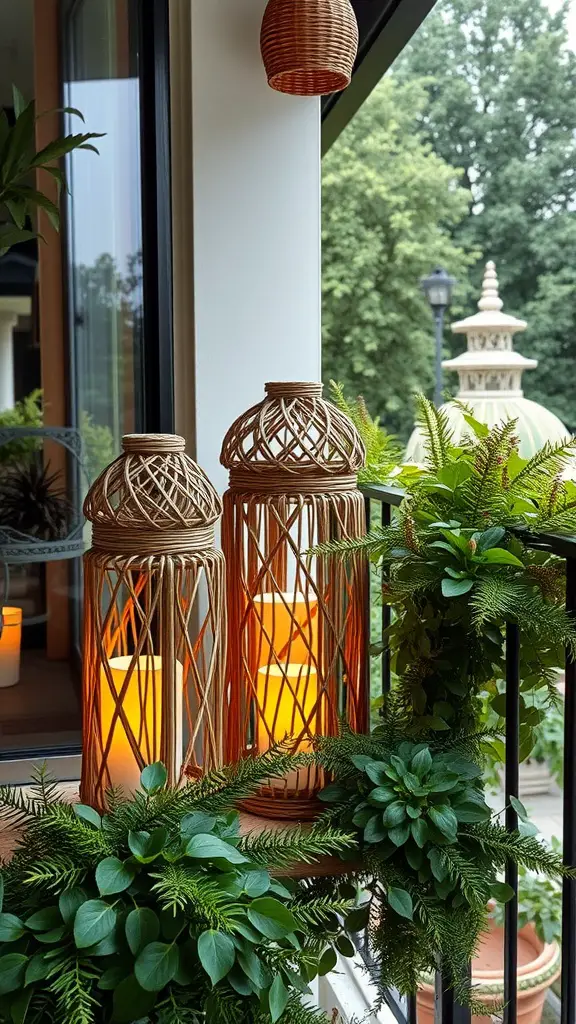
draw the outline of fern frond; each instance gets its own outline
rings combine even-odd
[[[321,927],[330,922],[335,914],[344,917],[355,907],[355,901],[347,899],[338,899],[331,897],[307,898],[304,890],[291,907],[291,911],[301,926]]]
[[[331,541],[318,545],[311,550],[308,554],[324,557],[334,557],[344,561],[356,555],[361,555],[373,560],[381,557],[388,551],[389,536],[385,528],[374,526],[370,532],[363,537]]]
[[[209,928],[224,931],[232,931],[231,911],[234,905],[230,895],[216,884],[198,872],[191,871],[184,864],[168,864],[159,872],[151,875],[156,881],[152,888],[157,894],[163,908],[174,913],[178,910],[192,912],[193,920],[206,923]]]
[[[428,462],[432,468],[438,471],[446,464],[450,450],[453,445],[453,432],[449,423],[448,417],[444,411],[435,407],[423,394],[416,394],[416,400],[417,414],[416,421],[423,435],[423,442]]]
[[[505,522],[507,518],[509,499],[507,492],[503,485],[503,469],[512,451],[518,443],[515,435],[517,420],[508,420],[493,427],[487,436],[474,444],[471,450],[473,457],[473,473],[461,486],[460,491],[462,503],[466,513],[469,525],[484,528],[492,522]]]
[[[576,437],[567,441],[553,442],[546,442],[540,450],[533,455],[527,463],[511,480],[509,486],[510,495],[521,496],[527,492],[540,488],[545,480],[551,477],[555,477],[566,469],[576,455]]]
[[[183,791],[183,807],[205,809],[213,813],[217,813],[228,810],[240,801],[250,796],[269,780],[284,778],[289,772],[308,766],[311,761],[311,755],[303,754],[292,754],[279,744],[258,757],[248,758],[213,772],[208,773],[196,782],[189,784]]]
[[[547,646],[559,648],[560,665],[563,659],[561,648],[567,648],[576,657],[576,626],[564,608],[545,600],[540,591],[529,587],[521,580],[504,579],[500,576],[492,575],[479,581],[471,595],[472,623],[477,630],[492,622],[510,621],[517,622],[522,631],[540,638],[545,637]]]
[[[80,866],[72,858],[62,857],[43,858],[40,863],[30,865],[25,869],[23,877],[23,884],[32,888],[45,887],[56,894],[79,885],[84,881],[88,874],[89,870],[88,866]]]
[[[99,1009],[99,1001],[92,993],[93,987],[99,976],[89,960],[78,955],[72,955],[59,964],[50,981],[50,990],[56,999],[58,1016],[58,1024],[97,1024],[96,1013]]]
[[[342,385],[331,380],[331,398],[334,403],[354,424],[364,444],[366,455],[365,467],[359,471],[358,478],[360,483],[384,483],[388,481],[396,467],[401,463],[403,455],[402,448],[396,443],[395,439],[382,428],[379,421],[370,415],[364,400],[360,395],[354,403],[347,399]]]
[[[239,846],[240,850],[248,856],[252,862],[265,867],[273,865],[277,867],[285,867],[297,862],[312,863],[319,858],[329,853],[337,855],[355,844],[355,836],[337,829],[314,826],[309,829],[297,826],[282,831],[271,829],[259,833],[251,832],[241,838]]]
[[[469,826],[462,834],[462,843],[466,843],[466,835],[470,836],[492,860],[495,866],[504,867],[509,859],[531,871],[540,872],[554,879],[564,875],[576,877],[576,869],[567,868],[563,865],[561,856],[546,847],[535,837],[525,837],[516,831],[510,832],[500,825],[490,822]]]

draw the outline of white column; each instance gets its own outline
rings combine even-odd
[[[14,407],[14,365],[13,342],[13,329],[17,322],[18,318],[17,314],[0,310],[0,412]]]
[[[193,252],[193,338],[183,338],[177,307],[177,363],[192,382],[188,394],[195,407],[193,428],[184,408],[189,434],[195,432],[197,459],[220,490],[226,486],[226,475],[218,463],[223,434],[236,416],[261,399],[267,380],[319,380],[321,371],[320,308],[320,100],[290,97],[273,92],[267,84],[259,47],[260,26],[267,0],[191,0],[191,150],[193,197],[191,244]],[[183,182],[180,164],[174,210],[176,251],[185,238],[186,226],[179,223],[179,210],[187,210],[181,194]],[[173,0],[173,35],[182,30],[189,0]],[[186,151],[186,132],[177,119],[175,145]],[[182,295],[181,266],[176,258],[176,295]],[[193,367],[188,357],[194,344]],[[175,382],[182,396],[182,379]]]

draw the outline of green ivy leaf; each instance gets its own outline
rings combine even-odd
[[[254,991],[254,985],[237,964],[227,974],[227,981],[238,994],[242,996],[251,996]]]
[[[60,911],[58,907],[52,906],[36,912],[26,919],[25,923],[26,927],[33,931],[46,932],[59,927],[62,923],[62,919]]]
[[[366,755],[352,755],[350,758],[351,761],[358,770],[364,772],[366,771],[368,765],[375,764],[374,759]]]
[[[444,881],[448,874],[448,868],[441,852],[438,848],[434,847],[428,852],[428,859],[435,879],[440,882]]]
[[[180,822],[180,831],[183,837],[188,839],[197,834],[203,833],[207,834],[212,832],[217,822],[217,818],[205,812],[197,811],[185,815]]]
[[[254,951],[248,949],[243,952],[238,952],[237,957],[238,963],[244,973],[253,983],[255,989],[259,992],[271,985],[272,981],[272,977],[269,970],[261,961]]]
[[[337,954],[334,948],[330,945],[323,953],[318,965],[318,976],[323,977],[332,971],[335,967],[337,963]]]
[[[39,981],[46,979],[54,966],[52,961],[48,959],[45,953],[37,953],[29,961],[26,969],[25,980],[25,985],[27,986]]]
[[[400,825],[390,830],[388,836],[391,842],[397,847],[404,845],[407,841],[409,837],[411,828],[411,824],[406,824],[404,825]]]
[[[151,833],[144,831],[130,831],[128,837],[128,845],[131,852],[138,862],[145,864],[151,863],[157,858],[164,848],[168,839],[168,834],[167,829],[161,827],[156,829]]]
[[[126,938],[132,954],[136,957],[145,946],[156,941],[160,933],[160,920],[154,911],[146,907],[141,907],[131,911],[126,918],[125,927]]]
[[[409,893],[404,889],[393,887],[388,890],[387,897],[388,904],[398,915],[409,920],[413,920],[413,902]]]
[[[387,807],[383,814],[382,819],[383,823],[386,828],[393,828],[401,824],[406,819],[406,810],[404,802],[396,800]]]
[[[474,580],[470,578],[458,580],[444,578],[442,581],[441,588],[443,596],[447,598],[457,597],[468,593],[474,585]]]
[[[187,844],[185,850],[187,856],[194,859],[209,860],[224,860],[231,864],[235,864],[246,863],[248,859],[236,848],[213,835],[200,833],[193,836]]]
[[[448,839],[452,840],[456,837],[458,825],[456,816],[449,805],[442,805],[429,807],[428,814],[431,820],[438,830]]]
[[[59,908],[61,916],[65,923],[69,925],[73,923],[76,914],[79,908],[87,899],[86,893],[79,886],[63,891],[59,898]]]
[[[0,957],[0,995],[5,995],[18,990],[22,987],[25,978],[26,966],[28,962],[28,957],[22,954],[14,953]]]
[[[506,530],[501,527],[491,527],[478,535],[477,539],[478,551],[486,551],[489,549],[497,547],[505,536]]]
[[[28,1011],[34,993],[32,989],[25,989],[17,994],[17,996],[12,998],[10,1004],[10,1009],[12,1024],[25,1024]]]
[[[346,958],[353,958],[356,953],[355,947],[349,938],[343,934],[339,934],[335,941],[336,947],[339,953]]]
[[[372,761],[365,766],[365,771],[369,778],[378,786],[388,784],[388,772],[389,766],[383,762]]]
[[[74,938],[77,948],[82,949],[92,946],[107,937],[114,928],[116,923],[116,914],[113,908],[101,900],[88,900],[79,907],[74,920]]]
[[[87,805],[75,804],[73,807],[74,812],[79,819],[87,823],[100,830],[102,827],[102,819],[99,813],[93,808]]]
[[[347,931],[354,933],[362,932],[368,925],[370,910],[369,903],[364,906],[354,909],[347,915],[345,923]]]
[[[390,786],[378,786],[369,793],[367,798],[370,804],[377,806],[385,805],[396,799],[397,794]]]
[[[101,861],[96,868],[95,876],[96,884],[101,896],[111,895],[123,892],[130,887],[135,877],[135,870],[131,865],[122,861],[115,857],[108,857]]]
[[[109,968],[103,973],[98,982],[97,987],[103,991],[114,991],[126,977],[126,970],[124,967],[117,965]]]
[[[492,548],[483,552],[481,556],[481,561],[489,564],[508,565],[524,568],[523,562],[513,554],[505,549],[499,548]]]
[[[250,897],[255,898],[262,896],[270,889],[271,879],[269,873],[264,870],[256,870],[245,873],[243,887],[244,892]]]
[[[423,848],[429,839],[429,830],[425,821],[421,818],[412,822],[410,826],[410,829],[412,836],[418,847]]]
[[[420,779],[431,770],[433,760],[429,748],[426,747],[414,755],[411,762],[411,769],[418,777]]]
[[[234,944],[230,936],[215,930],[207,930],[202,933],[198,940],[198,954],[201,964],[213,983],[214,986],[225,977],[234,965],[236,954]]]
[[[8,943],[16,941],[25,933],[25,928],[23,922],[15,915],[8,913],[0,913],[0,943]]]
[[[510,803],[512,807],[515,811],[521,821],[525,822],[529,822],[529,816],[527,811],[523,803],[515,796],[510,796]]]
[[[274,940],[282,939],[291,933],[297,930],[297,922],[293,915],[282,903],[271,897],[263,897],[253,901],[247,911],[249,921],[256,929],[268,938]]]
[[[332,783],[319,792],[319,798],[322,802],[331,803],[338,803],[346,799],[350,792],[343,786],[336,783]]]
[[[166,768],[161,762],[156,762],[144,768],[141,774],[140,779],[141,786],[147,793],[152,794],[162,789],[166,786],[168,776]]]
[[[139,985],[135,976],[131,974],[115,988],[113,1000],[113,1020],[119,1024],[131,1024],[135,1021],[146,1017],[153,1008],[156,1002],[156,993],[147,992]]]
[[[501,903],[507,903],[514,897],[515,893],[514,889],[506,883],[497,882],[490,885],[490,895],[496,900]]]
[[[172,943],[152,942],[143,948],[135,961],[134,972],[138,983],[146,992],[159,992],[172,981],[178,971],[179,961],[179,951],[177,946]]]
[[[365,842],[370,843],[378,843],[382,841],[386,838],[388,833],[387,830],[382,823],[381,814],[375,814],[366,824],[363,835]]]
[[[271,1019],[273,1024],[281,1018],[288,1003],[290,996],[290,992],[286,987],[280,974],[278,974],[274,980],[270,989],[269,996],[269,1006]]]

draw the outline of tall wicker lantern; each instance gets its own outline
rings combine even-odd
[[[241,416],[230,429],[224,441],[221,460],[230,473],[230,486],[224,497],[223,546],[227,562],[229,707],[227,715],[226,758],[232,761],[268,750],[275,743],[288,740],[293,751],[311,751],[315,735],[336,735],[343,714],[352,728],[363,732],[368,724],[368,697],[366,689],[366,565],[361,556],[346,564],[308,554],[311,548],[328,540],[359,537],[365,533],[365,510],[355,477],[365,458],[362,442],[351,422],[323,398],[321,383],[267,383],[265,400]],[[323,782],[317,770],[309,766],[268,787],[244,806],[255,813],[276,818],[313,818],[317,793]]]
[[[295,95],[314,96],[324,95],[345,89],[350,83],[358,50],[359,36],[357,20],[350,0],[269,0],[264,16],[261,33],[261,50],[269,84],[274,90]]]
[[[86,498],[84,512],[93,525],[91,549],[85,555],[83,766],[81,791],[83,800],[103,808],[107,788],[120,785],[127,793],[136,789],[144,765],[160,760],[167,766],[170,783],[177,783],[184,773],[194,775],[223,763],[222,719],[225,672],[225,574],[223,554],[214,548],[214,526],[221,513],[221,501],[201,469],[185,453],[185,439],[172,435],[125,435],[122,454],[96,480]]]

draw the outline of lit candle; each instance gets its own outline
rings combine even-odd
[[[127,794],[136,790],[139,786],[141,767],[134,753],[126,728],[118,715],[113,722],[118,703],[113,694],[120,695],[130,672],[130,677],[123,695],[121,706],[145,765],[160,760],[163,705],[162,682],[162,658],[157,656],[141,656],[135,661],[131,655],[109,659],[107,665],[109,672],[101,667],[101,693],[100,716],[103,748],[110,744],[106,760],[111,785],[121,787]],[[183,665],[176,661],[175,686],[176,747],[180,761],[182,756],[183,683]]]
[[[22,609],[15,607],[4,607],[2,611],[3,619],[3,626],[0,638],[0,688],[9,687],[18,683],[20,676],[20,660],[22,625]]]
[[[294,751],[310,751],[312,747],[312,738],[321,731],[318,683],[316,669],[306,664],[290,663],[283,667],[272,665],[259,669],[257,683],[258,731],[258,748],[260,752],[267,750],[275,743],[288,739],[295,741]]]
[[[301,592],[291,593],[274,592],[255,596],[253,602],[258,627],[256,656],[258,668],[269,665],[303,664],[316,666],[318,646],[318,602],[316,598],[307,596]]]

